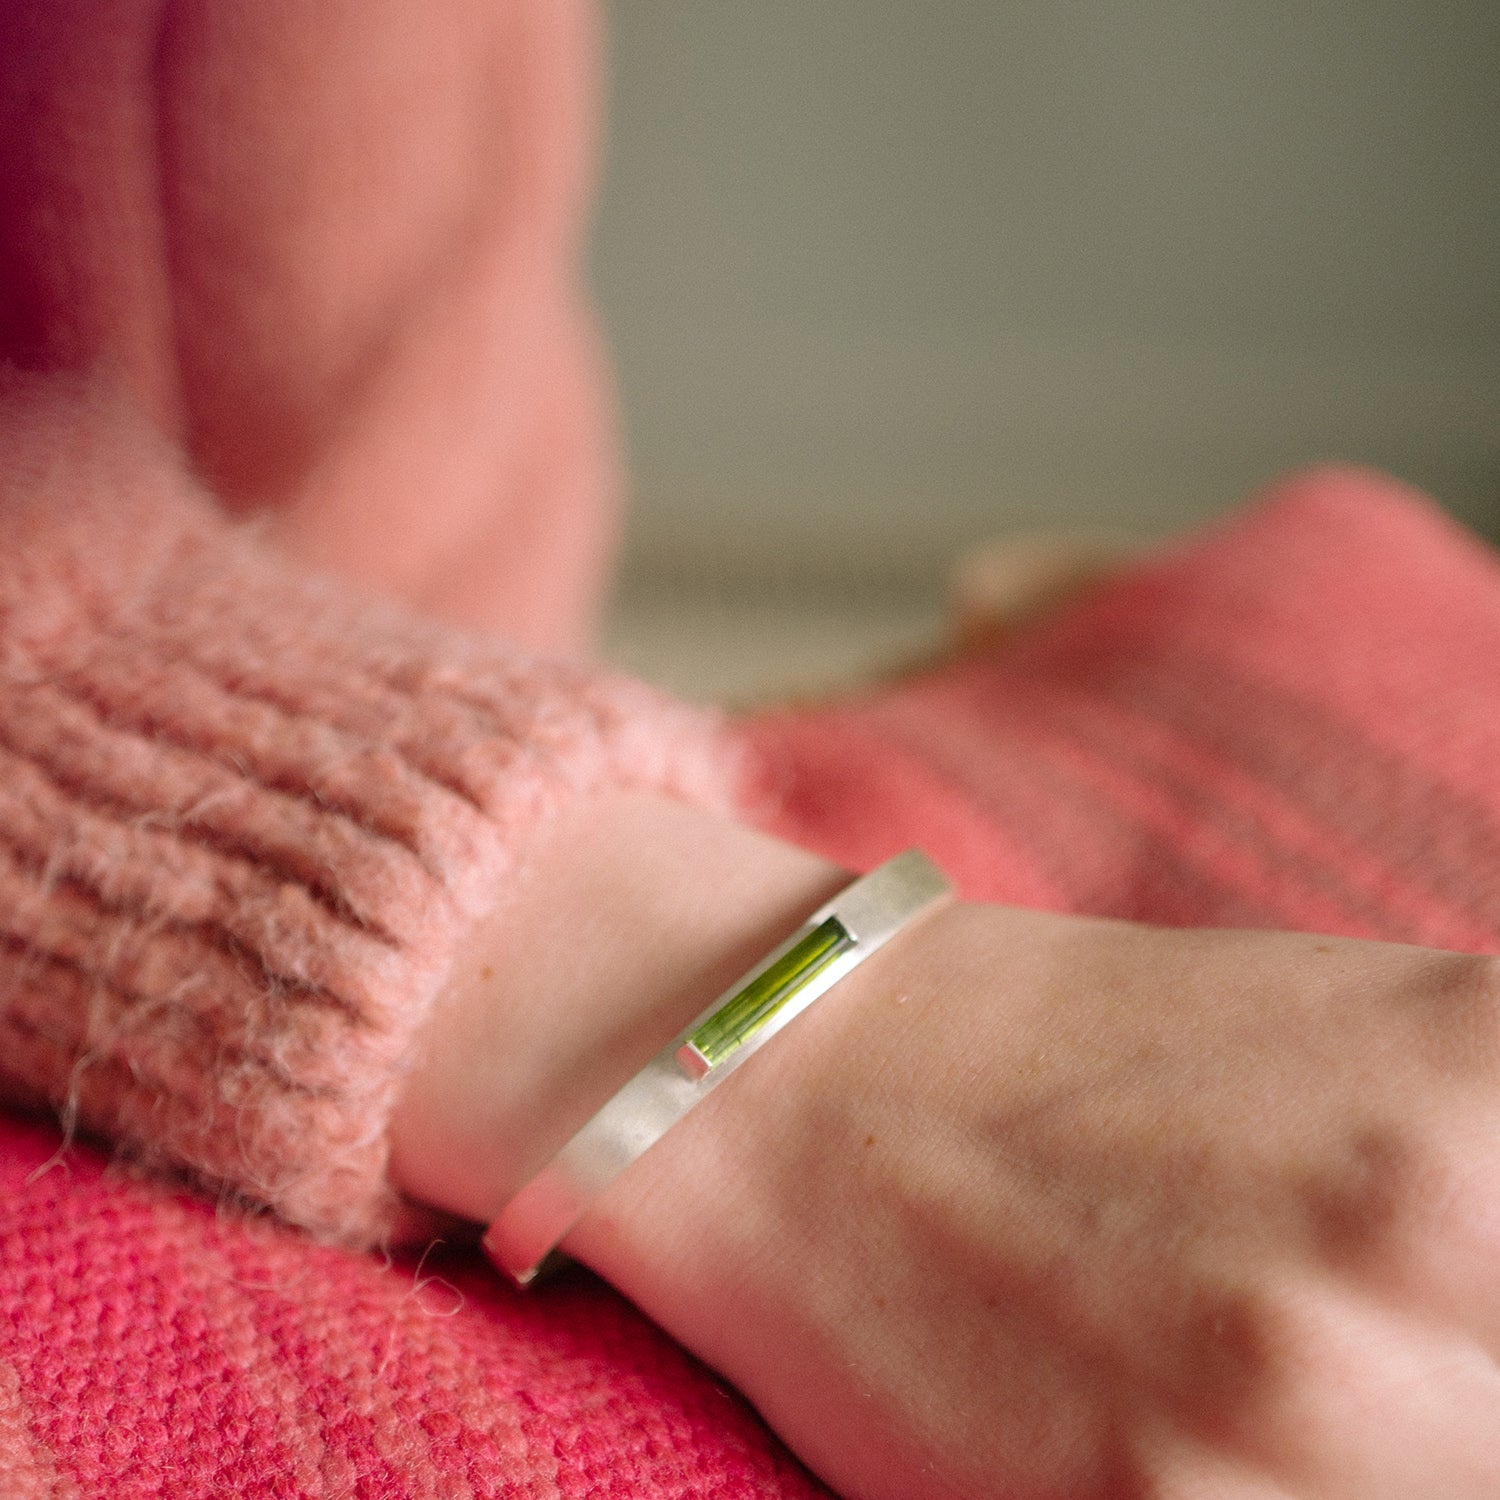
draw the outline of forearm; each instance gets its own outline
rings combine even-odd
[[[191,1171],[217,1192],[241,1193],[328,1237],[366,1244],[396,1227],[398,1205],[387,1174],[389,1116],[431,1007],[476,921],[521,888],[517,867],[575,801],[630,785],[718,807],[729,803],[737,756],[709,717],[603,672],[535,659],[501,641],[449,632],[289,563],[222,518],[128,405],[83,380],[0,380],[0,513],[10,545],[0,572],[0,930],[7,957],[0,1006],[3,1085],[158,1164]]]
[[[847,873],[815,856],[729,820],[656,796],[618,792],[577,804],[547,829],[522,876],[522,892],[474,929],[438,1003],[393,1123],[393,1174],[410,1196],[486,1222],[592,1112],[713,997],[849,879]]]

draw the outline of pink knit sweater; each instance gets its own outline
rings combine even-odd
[[[563,801],[609,783],[648,787],[711,805],[728,801],[733,762],[711,722],[639,685],[434,625],[272,556],[246,529],[222,520],[126,408],[93,390],[61,395],[57,382],[12,382],[0,391],[0,519],[6,540],[0,586],[0,1066],[12,1097],[42,1097],[74,1122],[333,1239],[367,1243],[397,1227],[397,1203],[385,1180],[386,1122],[416,1037],[466,926],[510,890],[529,832]]]
[[[564,799],[625,782],[721,805],[733,767],[710,722],[638,685],[528,654],[512,641],[563,651],[581,644],[614,534],[611,427],[576,267],[595,106],[595,22],[589,0],[469,0],[264,7],[186,0],[0,0],[0,944],[0,1074],[10,1097],[47,1101],[66,1121],[339,1241],[370,1242],[398,1225],[385,1178],[385,1122],[415,1039],[467,923],[510,891],[529,833]],[[501,633],[472,638],[432,622],[442,619]]]

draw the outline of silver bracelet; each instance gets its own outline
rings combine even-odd
[[[487,1230],[483,1246],[491,1260],[520,1286],[527,1286],[556,1254],[556,1247],[610,1183],[767,1041],[898,932],[950,897],[953,889],[939,869],[919,850],[908,850],[849,885],[719,997],[604,1104],[541,1171],[516,1193]]]

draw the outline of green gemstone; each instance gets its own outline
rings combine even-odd
[[[687,1038],[686,1046],[698,1054],[707,1070],[717,1066],[764,1026],[795,995],[853,943],[853,939],[837,918],[830,917],[800,940],[789,951],[728,1000]]]

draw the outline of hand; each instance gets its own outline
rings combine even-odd
[[[871,1500],[1163,1496],[1210,1500],[1324,1497],[1460,1500],[1500,1495],[1500,989],[1493,960],[1295,934],[1163,931],[996,908],[954,907],[929,919],[854,973],[623,1176],[568,1245],[749,1395],[793,1448],[842,1493]]]
[[[791,1446],[842,1493],[865,1500],[1162,1496],[1162,1500],[1475,1499],[1500,1494],[1500,990],[1494,960],[1301,935],[1160,930],[992,907],[954,906],[919,923],[843,981],[622,1176],[565,1244],[747,1393]],[[473,938],[395,1122],[396,1173],[413,1195],[485,1221],[601,1101],[702,1005],[849,877],[802,852],[655,799],[618,797],[570,813],[536,852],[528,886]]]

